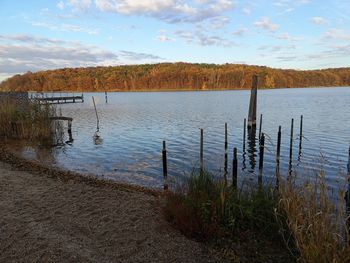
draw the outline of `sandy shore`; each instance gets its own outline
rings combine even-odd
[[[28,172],[30,164],[17,164],[12,160],[12,164],[5,163],[0,161],[0,262],[222,262],[208,254],[206,249],[203,245],[188,239],[172,228],[168,224],[163,218],[159,206],[159,198],[156,193],[141,191],[135,188],[95,182],[72,177],[68,175],[37,169]],[[10,158],[2,156],[2,160]]]

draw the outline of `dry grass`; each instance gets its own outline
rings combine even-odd
[[[281,185],[280,194],[279,210],[286,214],[286,223],[288,227],[289,236],[285,235],[286,242],[291,239],[300,256],[300,261],[313,263],[324,262],[328,262],[341,263],[350,262],[350,249],[348,235],[348,230],[346,226],[346,212],[344,208],[344,191],[340,190],[336,201],[331,198],[327,190],[323,172],[319,172],[318,180],[314,182],[307,182],[300,186],[296,186],[291,182],[286,182]]]
[[[43,105],[38,102],[30,101],[26,104],[19,104],[14,100],[9,99],[7,100],[2,100],[0,106],[0,136],[9,139],[15,139],[26,140],[29,142],[51,142],[53,133],[52,133],[50,116],[51,117],[55,115],[55,110],[52,106],[47,104]]]

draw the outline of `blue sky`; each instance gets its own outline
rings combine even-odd
[[[350,0],[317,1],[313,0],[258,0],[252,1],[220,0],[98,0],[26,1],[0,0],[0,81],[14,74],[49,69],[68,67],[133,64],[167,62],[224,63],[240,63],[269,66],[278,68],[311,69],[338,67],[348,67],[350,59]]]

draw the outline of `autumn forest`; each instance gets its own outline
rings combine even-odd
[[[304,87],[337,86],[350,86],[350,68],[344,68],[302,71],[298,70],[293,70],[277,69],[260,66],[255,66],[232,64],[225,64],[221,65],[211,64],[167,63],[159,64],[131,65],[125,66],[103,67],[73,68],[68,68],[36,72],[37,73],[28,72],[22,75],[16,75],[6,80],[0,84],[0,90],[11,91],[110,91],[185,90],[216,90],[245,89],[250,88],[252,75],[256,73],[259,77],[259,88],[281,88]]]

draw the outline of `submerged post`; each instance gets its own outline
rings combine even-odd
[[[94,107],[97,120],[97,133],[99,130],[99,119],[97,111],[94,97],[92,96],[93,103]]]
[[[224,151],[225,149],[224,156],[224,175],[225,183],[227,186],[227,182],[228,166],[228,138],[227,127],[227,123],[225,123],[225,138]]]
[[[245,152],[245,148],[246,134],[246,118],[244,118],[244,123],[243,138],[243,154]]]
[[[109,103],[108,102],[107,92],[105,90],[105,103]]]
[[[251,127],[256,127],[256,118],[257,100],[257,93],[258,77],[257,75],[253,75],[252,80],[252,86],[251,91],[249,108],[248,119],[248,129],[253,128]]]
[[[261,135],[259,150],[259,166],[258,183],[260,187],[262,184],[262,173],[263,169],[264,153],[264,148],[265,136],[263,132]]]
[[[294,124],[294,120],[292,117],[291,124],[290,140],[290,145],[289,160],[289,175],[291,175],[292,169],[292,163],[293,147],[293,130]]]
[[[278,134],[277,139],[277,143],[276,160],[276,185],[277,189],[279,187],[280,173],[280,156],[281,140],[281,126],[279,126]]]
[[[233,154],[232,171],[232,185],[234,189],[237,189],[237,183],[238,167],[237,150],[236,146],[233,150]]]
[[[300,125],[299,140],[299,157],[301,156],[302,142],[303,126],[303,115],[301,115],[300,121]]]
[[[164,186],[164,190],[168,190],[167,173],[167,156],[166,145],[166,141],[163,141],[162,159],[163,161],[163,170]]]
[[[260,113],[260,117],[259,132],[259,139],[260,141],[262,130],[262,119],[263,115],[261,114]]]
[[[200,129],[200,172],[202,176],[202,174],[204,169],[203,154],[203,129]]]

